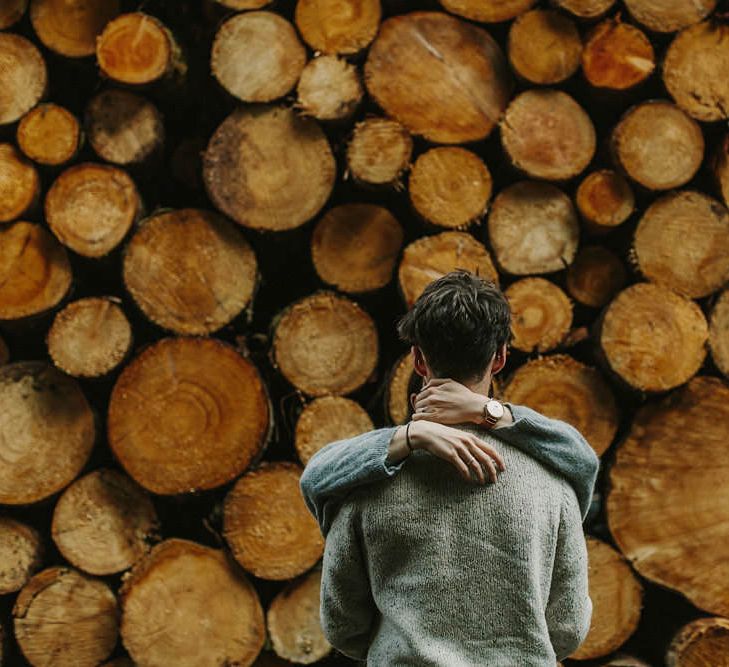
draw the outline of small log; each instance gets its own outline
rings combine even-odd
[[[131,296],[147,318],[164,328],[180,334],[207,334],[218,330],[227,324],[251,303],[257,283],[258,272],[256,257],[253,250],[238,228],[217,213],[196,209],[180,209],[157,214],[143,221],[125,248],[123,259],[123,281]]]
[[[53,103],[38,104],[21,119],[17,129],[17,142],[23,153],[32,160],[43,165],[57,166],[66,163],[76,157],[81,145],[81,133],[79,123],[75,116],[65,108]]]
[[[599,456],[607,450],[616,434],[620,416],[612,390],[598,371],[575,360],[568,355],[560,354],[532,360],[517,369],[509,379],[502,395],[505,401],[528,406],[551,418],[563,420],[578,429]]]
[[[399,288],[408,308],[412,306],[428,284],[434,280],[456,269],[464,269],[498,284],[498,274],[488,251],[483,244],[466,232],[448,231],[436,235],[419,238],[407,246],[404,250],[398,271]]]
[[[274,363],[286,379],[299,390],[311,396],[344,395],[355,391],[369,379],[377,364],[379,352],[377,329],[371,317],[354,302],[330,292],[318,292],[289,306],[274,324],[273,345]]]
[[[677,31],[697,23],[708,16],[714,9],[717,4],[717,0],[693,0],[687,3],[680,0],[625,0],[625,5],[632,17],[652,31],[660,33],[668,33]]]
[[[672,640],[666,654],[666,667],[701,667],[710,665],[714,667],[729,667],[729,620],[717,617],[696,619],[682,627]]]
[[[10,357],[10,353],[7,345],[4,340],[0,336],[0,365],[7,363]]]
[[[669,93],[680,107],[695,119],[707,122],[729,119],[729,79],[716,74],[723,71],[729,58],[729,27],[717,21],[707,21],[690,27],[684,30],[676,37],[667,50],[662,69],[663,81]],[[697,6],[715,5],[715,0],[701,0]],[[693,7],[695,3],[684,3],[687,8]]]
[[[293,462],[265,462],[239,479],[226,497],[224,505],[224,536],[235,558],[243,568],[257,577],[270,580],[284,580],[297,576],[310,569],[323,556],[324,542],[317,523],[306,507],[299,485],[302,468]]]
[[[611,468],[606,510],[610,530],[621,551],[644,578],[683,594],[699,609],[724,616],[729,615],[729,599],[726,594],[729,571],[729,489],[726,483],[726,471],[729,466],[729,450],[726,446],[726,434],[729,421],[729,385],[716,377],[698,377],[660,402],[646,404],[636,414],[628,437],[618,448],[614,464]],[[694,428],[697,423],[703,424],[701,429]]]
[[[23,16],[28,5],[29,0],[5,0],[0,8],[0,30],[4,30],[11,27],[19,21]]]
[[[579,234],[579,224],[571,199],[558,188],[550,184],[533,181],[522,181],[507,187],[499,193],[492,204],[488,220],[488,232],[491,246],[498,264],[506,271],[515,275],[524,275],[555,272],[565,268],[571,264],[576,254]]]
[[[131,567],[148,552],[158,526],[156,511],[149,495],[120,472],[109,469],[95,471],[79,479],[66,489],[58,501],[54,510],[51,531],[53,540],[64,558],[77,568],[94,575],[108,575],[121,572]]]
[[[361,103],[364,93],[357,67],[343,59],[332,55],[323,55],[310,60],[303,69],[297,87],[297,109],[302,113],[322,121],[340,121],[350,118]]]
[[[552,0],[552,4],[578,18],[584,20],[591,20],[598,19],[605,15],[615,4],[615,0]]]
[[[318,214],[328,199],[334,185],[336,165],[327,139],[315,120],[298,117],[291,109],[275,107],[254,107],[236,110],[225,119],[210,139],[203,161],[203,177],[208,194],[217,208],[240,224],[253,229],[279,231],[297,228]]]
[[[356,402],[346,398],[335,396],[325,396],[313,400],[305,406],[299,417],[296,425],[294,445],[301,462],[305,466],[316,452],[328,444],[343,439],[350,438],[373,429],[374,425],[367,412]]]
[[[613,252],[601,246],[586,246],[581,249],[567,271],[566,283],[568,292],[578,302],[591,307],[600,308],[606,305],[627,283],[627,275],[625,267],[621,261]]]
[[[575,199],[579,211],[587,226],[587,230],[593,233],[602,234],[624,223],[631,215],[635,207],[635,198],[629,183],[621,174],[609,169],[602,169],[591,173],[583,179],[578,188]]]
[[[295,12],[295,23],[305,42],[317,53],[346,55],[358,53],[369,46],[377,33],[381,18],[381,8],[379,0],[297,0]]]
[[[40,225],[19,221],[0,229],[0,320],[15,320],[46,312],[57,305],[68,293],[72,280],[72,270],[65,248]]]
[[[517,17],[527,11],[535,4],[537,0],[438,0],[443,8],[452,13],[474,21],[489,23],[500,23]]]
[[[35,575],[22,590],[18,596],[13,609],[15,636],[23,654],[32,665],[48,665],[50,656],[54,667],[95,667],[112,653],[118,638],[117,603],[114,594],[107,584],[66,567],[51,567]]]
[[[511,25],[508,38],[508,58],[513,69],[520,77],[531,83],[538,84],[555,84],[570,78],[579,69],[582,50],[582,40],[575,24],[570,18],[554,10],[536,9],[520,15]]]
[[[590,33],[582,53],[582,66],[585,77],[592,86],[608,90],[619,91],[630,89],[645,81],[655,69],[655,55],[651,43],[644,33],[636,27],[621,21],[617,18],[611,18],[602,22]]]
[[[720,295],[713,308],[710,320],[709,335],[709,344],[712,357],[716,367],[729,379],[729,289],[725,289]]]
[[[0,595],[12,593],[19,591],[42,565],[43,547],[40,535],[33,527],[19,522],[9,518],[0,516]],[[0,637],[0,646],[2,641]]]
[[[216,339],[187,337],[163,339],[147,347],[123,369],[111,392],[107,422],[109,444],[117,459],[131,476],[144,488],[158,494],[176,494],[214,488],[239,476],[265,447],[269,430],[270,410],[265,387],[256,368],[230,345]]]
[[[156,106],[141,96],[125,90],[110,89],[102,92],[92,98],[86,109],[85,118],[85,126],[91,147],[102,160],[123,166],[132,166],[142,163],[152,156],[161,152],[165,137],[165,130],[162,116]]]
[[[386,393],[386,406],[389,419],[395,425],[403,424],[407,422],[412,408],[410,402],[411,386],[417,383],[419,377],[415,372],[413,365],[412,355],[408,352],[396,362],[387,380]]]
[[[522,93],[511,101],[500,126],[503,149],[515,168],[534,178],[553,180],[567,180],[581,173],[591,161],[596,147],[595,129],[590,118],[583,108],[567,94],[559,90],[533,89]]]
[[[150,554],[137,564],[123,583],[120,593],[122,615],[121,624],[122,641],[135,663],[149,667],[194,667],[220,665],[251,665],[262,648],[266,638],[264,614],[256,589],[245,576],[233,567],[223,551],[180,539],[169,539],[154,547]]]
[[[88,162],[73,166],[61,173],[48,191],[45,201],[45,217],[52,231],[62,243],[81,255],[93,258],[104,257],[122,241],[141,214],[142,203],[134,182],[126,172],[116,167]]]
[[[398,190],[401,186],[401,176],[409,166],[413,147],[412,137],[405,127],[395,121],[384,118],[372,117],[356,124],[347,148],[347,170],[357,182],[375,186],[393,186]]]
[[[678,107],[668,102],[657,100],[642,103],[627,111],[614,129],[611,138],[611,147],[615,161],[632,180],[651,190],[666,190],[682,186],[692,179],[701,165],[704,152],[704,141],[702,131],[698,124]]]
[[[705,297],[719,289],[729,281],[729,211],[717,200],[697,191],[672,192],[657,200],[646,210],[635,231],[633,246],[635,260],[642,274],[651,281],[693,298]]]
[[[536,351],[543,353],[556,348],[563,340],[570,330],[572,323],[572,305],[566,294],[554,284],[542,278],[525,278],[514,283],[504,292],[511,308],[512,316],[511,327],[513,336],[511,344],[515,348],[529,353]]]
[[[321,570],[313,570],[302,579],[292,583],[276,595],[267,612],[267,621],[268,631],[276,654],[297,664],[312,664],[324,658],[332,651],[332,647],[324,636],[320,620],[320,598]]]
[[[116,368],[127,356],[131,348],[133,339],[131,326],[115,297],[88,297],[73,302],[57,313],[46,337],[49,354],[55,366],[69,375],[80,377],[101,377]]]
[[[0,125],[11,124],[18,120],[37,104],[46,92],[47,80],[47,72],[44,58],[34,44],[22,36],[3,32],[0,36],[0,60],[3,64],[2,88],[0,86]]]
[[[45,46],[59,55],[72,58],[78,58],[94,55],[97,39],[108,22],[118,15],[120,10],[120,0],[65,0],[61,2],[54,0],[31,0],[30,17],[35,33]]]
[[[40,194],[40,179],[36,168],[10,143],[0,143],[0,223],[7,222],[20,218],[30,210],[38,201]]]
[[[270,102],[287,94],[296,84],[307,61],[306,50],[300,41],[292,24],[280,16],[269,11],[255,11],[236,14],[222,24],[218,30],[212,46],[210,66],[212,73],[225,90],[239,100],[246,102]]]
[[[479,156],[468,150],[458,147],[437,147],[429,150],[419,156],[412,168],[409,179],[408,190],[410,201],[417,212],[426,222],[442,227],[454,229],[465,229],[485,215],[492,192],[493,184],[491,174],[487,166]]]
[[[412,132],[436,143],[462,143],[481,140],[490,134],[508,104],[513,84],[507,61],[497,43],[484,29],[439,12],[414,12],[390,18],[383,22],[377,37],[369,51],[365,67],[365,82],[369,93],[386,113],[405,125]]]
[[[382,288],[391,281],[404,238],[404,232],[399,222],[388,210],[380,206],[369,204],[345,204],[329,210],[316,225],[311,240],[311,255],[315,270],[323,281],[346,293],[361,293]]]
[[[619,648],[635,631],[640,620],[643,594],[642,586],[627,562],[619,552],[606,543],[589,536],[586,538],[588,558],[589,593],[593,606],[590,628],[586,638],[577,650],[571,654],[570,658],[578,660],[592,659],[604,656]]]

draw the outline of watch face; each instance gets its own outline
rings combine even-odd
[[[487,412],[490,416],[494,418],[499,419],[503,416],[504,412],[504,407],[500,402],[495,400],[491,400],[486,404],[486,408]]]

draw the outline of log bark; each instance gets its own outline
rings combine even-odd
[[[613,252],[601,246],[586,246],[579,251],[574,261],[567,271],[566,285],[571,296],[580,303],[595,308],[600,308],[606,305],[620,291],[624,288],[627,282],[627,272],[622,262]]]
[[[313,570],[302,579],[294,582],[281,591],[272,601],[267,613],[267,624],[273,647],[277,655],[297,664],[312,664],[326,657],[332,649],[321,628],[319,607],[320,601],[321,570]]]
[[[118,246],[141,215],[142,203],[134,181],[126,172],[116,167],[88,162],[75,165],[62,172],[49,189],[45,201],[45,216],[49,226],[59,240],[77,253],[86,257],[97,258],[105,256]]]
[[[586,224],[588,231],[597,234],[603,234],[622,224],[630,217],[635,207],[635,200],[633,192],[628,182],[621,174],[609,169],[602,169],[591,173],[583,179],[578,188],[575,199],[577,207]]]
[[[356,124],[347,148],[347,164],[348,172],[359,183],[375,186],[391,186],[397,189],[402,187],[401,177],[410,164],[410,160],[413,148],[413,142],[409,132],[400,123],[386,118],[371,117]]]
[[[236,14],[222,24],[218,30],[212,46],[210,67],[213,74],[222,87],[236,99],[246,102],[270,102],[287,94],[296,85],[307,61],[306,50],[300,41],[292,24],[276,14],[266,11],[256,11]]]
[[[117,459],[136,482],[156,494],[177,494],[215,488],[233,479],[243,472],[265,447],[269,429],[270,409],[265,387],[256,368],[230,345],[218,339],[190,338],[166,338],[148,346],[125,367],[116,382],[110,397],[107,423],[109,444]]]
[[[566,355],[560,354],[532,360],[517,369],[509,379],[503,391],[504,401],[525,405],[542,413],[548,417],[563,420],[578,429],[599,456],[607,450],[616,434],[620,416],[612,390],[597,370],[581,363]]]
[[[445,10],[474,21],[489,23],[500,23],[517,17],[527,11],[535,4],[537,0],[438,0]]]
[[[354,294],[380,289],[391,281],[404,238],[404,232],[399,222],[386,208],[371,204],[346,204],[329,210],[316,225],[311,240],[311,254],[314,267],[321,280],[345,292]]]
[[[348,55],[355,54],[369,46],[377,33],[381,17],[381,8],[379,0],[297,0],[295,12],[296,25],[304,41],[316,52],[335,55]]]
[[[596,146],[595,129],[588,114],[572,97],[562,91],[550,89],[532,89],[522,93],[512,100],[500,125],[502,146],[507,156],[515,168],[531,177],[549,180],[567,180],[580,174],[592,160]]]
[[[41,191],[39,174],[36,169],[11,143],[0,143],[0,223],[15,220],[23,216],[38,203]]]
[[[419,384],[419,377],[415,372],[411,355],[409,352],[398,359],[391,371],[387,380],[385,401],[388,416],[391,423],[397,425],[406,423],[411,412],[410,393],[417,391]]]
[[[45,338],[49,355],[55,366],[67,374],[78,377],[101,377],[116,368],[127,356],[131,349],[133,338],[131,326],[118,302],[118,297],[89,297],[72,302],[57,314]]]
[[[536,351],[543,353],[554,349],[561,343],[570,330],[572,323],[572,304],[564,292],[554,284],[542,278],[525,278],[511,284],[505,293],[512,311],[512,339],[511,344],[514,348],[530,353]]]
[[[564,269],[573,262],[577,250],[579,231],[578,219],[570,198],[554,185],[532,181],[522,181],[503,189],[493,202],[488,220],[489,240],[497,262],[504,271],[516,275],[524,275],[555,272]]]
[[[435,147],[420,155],[413,166],[409,177],[408,190],[410,201],[417,213],[427,222],[437,226],[453,229],[465,229],[482,218],[487,210],[493,187],[491,174],[487,166],[479,156],[468,150],[458,147]]]
[[[355,391],[369,379],[377,364],[379,352],[377,329],[370,315],[349,299],[323,290],[290,305],[273,325],[273,357],[275,366],[294,387],[311,396],[344,395]]]
[[[668,102],[657,100],[639,104],[626,112],[612,133],[611,146],[615,162],[633,181],[650,190],[665,190],[680,187],[693,178],[701,164],[704,152],[704,139],[699,125],[678,107]]]
[[[15,636],[24,655],[32,665],[48,665],[50,655],[54,667],[95,667],[109,656],[113,650],[118,638],[117,603],[114,594],[106,583],[89,577],[67,567],[53,567],[36,574],[20,592],[13,609]]]
[[[246,577],[231,565],[224,552],[181,539],[169,539],[156,546],[147,557],[138,563],[124,582],[120,594],[122,615],[121,637],[134,662],[149,667],[194,667],[220,665],[251,665],[264,645],[266,633],[263,610],[256,590]]]
[[[0,126],[13,123],[18,120],[38,103],[45,94],[47,85],[47,73],[45,60],[35,45],[22,36],[3,32],[0,36],[0,59],[3,63],[3,84],[0,88]]]
[[[243,226],[261,230],[280,231],[299,227],[317,214],[327,201],[334,185],[336,166],[328,141],[315,121],[299,117],[290,109],[274,107],[242,108],[232,113],[217,129],[209,142],[203,161],[203,177],[208,194],[217,208]]]
[[[324,544],[318,525],[304,503],[299,484],[302,468],[293,462],[265,462],[240,478],[225,499],[224,510],[224,536],[235,558],[245,570],[260,578],[280,581],[297,576],[310,569],[323,556]]]
[[[355,112],[361,103],[364,93],[357,68],[342,58],[331,55],[323,55],[311,59],[302,70],[297,87],[297,109],[302,113],[322,121],[341,121],[349,119]]]
[[[615,4],[615,0],[552,0],[552,3],[557,7],[580,19],[587,20],[591,20],[598,19],[605,15]]]
[[[428,284],[434,280],[456,269],[465,269],[498,284],[498,274],[488,251],[483,244],[466,232],[448,231],[436,235],[423,237],[409,244],[404,250],[398,271],[399,288],[408,308],[412,306]]]
[[[714,667],[729,667],[729,620],[717,617],[696,619],[682,627],[674,637],[666,653],[666,667],[701,667],[708,664]]]
[[[11,27],[22,18],[28,5],[29,0],[6,0],[0,8],[0,30],[4,30]]]
[[[111,469],[101,469],[93,472],[79,479],[67,488],[58,501],[54,510],[51,531],[53,540],[64,558],[77,568],[94,575],[108,575],[121,572],[131,567],[148,552],[158,527],[156,512],[150,496],[123,474]]]
[[[161,327],[180,334],[210,334],[228,324],[251,303],[257,284],[258,273],[256,257],[253,250],[238,228],[218,214],[198,209],[182,209],[159,213],[143,221],[125,248],[123,259],[123,278],[125,286],[145,316]]]
[[[373,423],[367,412],[356,402],[346,398],[334,396],[325,396],[315,399],[307,404],[301,413],[296,424],[294,445],[301,462],[305,466],[316,452],[326,445],[339,440],[350,438],[374,429]]]
[[[365,67],[365,82],[369,93],[386,113],[405,125],[412,133],[438,143],[462,143],[481,140],[488,136],[498,121],[508,102],[513,84],[506,60],[498,45],[485,30],[442,13],[434,12],[414,12],[409,14],[393,17],[384,21],[376,39],[369,51]]]
[[[709,336],[709,345],[713,361],[717,367],[725,377],[729,378],[729,289],[725,289],[720,295],[713,308],[710,321]]]
[[[618,447],[615,461],[610,471],[610,490],[607,500],[607,517],[611,533],[622,552],[643,577],[681,593],[701,610],[725,616],[729,613],[726,584],[729,573],[729,542],[726,538],[729,522],[729,491],[725,482],[729,456],[726,446],[726,431],[729,420],[729,386],[717,377],[697,377],[659,403],[648,403],[636,413],[628,438]],[[696,420],[701,420],[702,429],[695,429]],[[680,434],[680,447],[676,447],[676,434]]]
[[[626,7],[633,18],[654,32],[663,33],[675,32],[698,22],[707,17],[715,8],[718,0],[698,0],[686,3],[681,0],[625,0]]]
[[[40,567],[42,563],[43,551],[42,538],[38,531],[33,527],[7,517],[0,516],[0,594],[14,593],[20,590]],[[0,646],[2,641],[0,636]]]
[[[40,164],[52,166],[57,166],[70,161],[75,158],[81,146],[82,139],[79,123],[75,116],[65,108],[54,103],[38,104],[21,119],[17,129],[17,141],[20,148],[27,157]]]

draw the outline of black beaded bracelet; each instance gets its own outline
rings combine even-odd
[[[408,422],[407,426],[406,427],[406,443],[408,448],[411,454],[414,451],[411,444],[409,433],[409,428],[412,422]]]

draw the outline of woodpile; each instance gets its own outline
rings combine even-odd
[[[729,135],[722,123],[729,118],[729,25],[717,0],[450,0],[411,4],[373,0],[184,0],[133,5],[115,0],[7,0],[0,3],[0,665],[82,667],[350,664],[322,636],[318,611],[323,539],[299,492],[303,466],[328,443],[409,419],[411,394],[423,385],[394,326],[431,281],[453,269],[467,269],[501,285],[513,309],[510,356],[491,393],[574,425],[601,458],[602,470],[586,526],[594,614],[587,640],[563,665],[729,667],[729,459]]]

